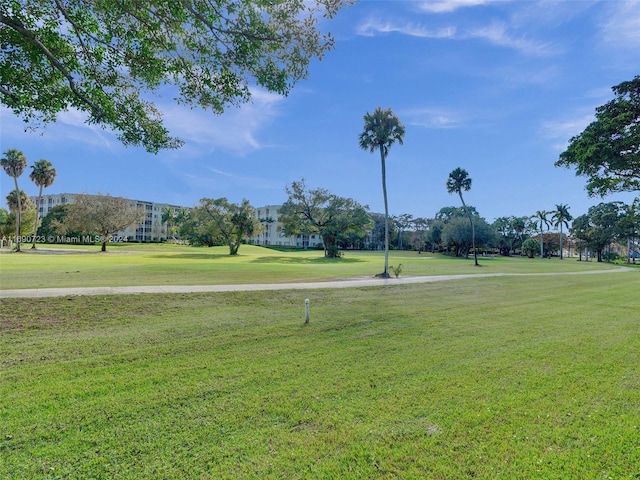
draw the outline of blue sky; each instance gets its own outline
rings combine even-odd
[[[580,133],[594,118],[594,109],[613,98],[611,87],[640,74],[640,1],[492,1],[488,0],[362,1],[341,11],[337,17],[321,25],[336,37],[335,49],[311,65],[309,79],[301,81],[287,98],[256,90],[252,102],[218,116],[173,105],[168,98],[155,99],[171,132],[186,141],[184,148],[152,155],[139,148],[123,148],[111,133],[85,124],[78,112],[66,112],[43,130],[25,133],[23,123],[3,108],[1,112],[0,149],[22,149],[31,165],[42,157],[53,163],[59,175],[45,193],[101,193],[192,207],[203,197],[226,197],[234,203],[246,198],[255,206],[284,203],[286,185],[305,177],[308,187],[322,187],[340,196],[351,197],[378,213],[383,211],[379,157],[358,148],[358,137],[363,125],[363,115],[379,106],[392,109],[407,128],[403,146],[394,145],[386,162],[390,214],[410,213],[415,217],[433,217],[442,206],[459,205],[459,198],[446,193],[445,183],[449,172],[458,166],[467,169],[474,183],[464,199],[490,222],[501,216],[527,216],[566,202],[575,217],[603,199],[587,197],[584,179],[553,165],[571,137]],[[30,169],[18,180],[30,196],[38,193],[28,176]],[[2,201],[14,184],[3,172],[0,181]],[[604,199],[630,201],[634,195],[621,193]]]

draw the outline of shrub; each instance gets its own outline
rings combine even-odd
[[[530,238],[523,242],[522,247],[522,251],[526,254],[528,258],[533,258],[536,253],[540,251],[540,243],[536,239]]]
[[[397,279],[400,275],[402,271],[403,267],[401,263],[396,267],[392,266],[389,266],[389,270],[391,270],[394,274]]]

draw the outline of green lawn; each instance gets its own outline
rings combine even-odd
[[[109,246],[109,252],[99,252],[99,247],[57,246],[53,252],[42,247],[35,253],[27,249],[21,253],[4,253],[0,255],[0,289],[142,285],[184,285],[303,282],[311,280],[324,281],[366,276],[370,277],[382,271],[384,263],[381,252],[347,251],[342,259],[324,259],[322,251],[314,250],[285,252],[253,246],[242,246],[238,256],[230,257],[227,247],[201,248],[173,245],[116,244]],[[533,273],[607,269],[613,266],[594,262],[578,262],[573,259],[560,260],[494,257],[480,259],[481,267],[475,267],[472,260],[422,254],[415,252],[391,251],[389,261],[391,266],[403,265],[402,276],[507,272],[512,273]]]
[[[0,478],[17,479],[261,478],[282,479],[458,479],[462,478],[547,479],[640,479],[640,271],[613,274],[482,278],[440,283],[334,290],[75,297],[42,299],[2,299],[0,329]],[[402,256],[403,265],[417,274],[475,271],[580,268],[580,262],[485,259],[481,270],[452,259],[424,259]],[[296,263],[283,260],[273,263],[251,255],[234,260],[241,271],[244,260],[260,269],[295,271]],[[355,255],[345,277],[378,270],[381,256]],[[323,278],[340,276],[338,264],[302,259],[311,272],[328,272]],[[118,259],[139,258],[153,266],[147,256],[135,253],[97,257]],[[305,297],[311,301],[311,324],[303,324]],[[2,255],[3,277],[7,259],[32,259],[37,255]],[[214,256],[201,259],[201,263],[233,265]],[[189,250],[178,253],[178,264],[188,263]],[[15,267],[9,268],[8,278],[19,278]],[[60,267],[50,264],[45,268],[50,274]]]

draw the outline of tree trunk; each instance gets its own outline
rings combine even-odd
[[[42,201],[42,195],[43,185],[40,185],[39,192],[38,201],[36,207],[36,213],[34,225],[33,236],[32,249],[36,249],[36,239],[38,227],[39,213],[39,208]]]
[[[562,224],[560,224],[560,240],[559,238],[560,246],[560,258],[562,261],[563,257],[563,237]]]
[[[106,252],[106,240],[107,239],[103,240],[101,247],[101,251],[104,252]]]
[[[388,271],[389,240],[388,215],[388,203],[387,199],[386,178],[385,158],[384,149],[383,145],[381,143],[380,148],[381,161],[382,175],[382,183],[384,203],[385,213],[385,256],[384,271],[379,276],[383,278],[390,278]]]
[[[475,266],[479,266],[477,258],[477,250],[475,246],[475,229],[474,224],[471,213],[468,211],[462,195],[461,191],[458,191],[459,195],[464,209],[470,221],[472,232],[472,247],[474,250],[474,260]],[[467,252],[468,254],[468,249]]]
[[[17,177],[13,177],[14,179],[15,189],[17,197],[18,208],[16,214],[16,244],[15,251],[20,253],[21,249],[21,213],[22,209],[20,192],[18,186]]]
[[[228,243],[230,254],[229,252],[230,256],[232,256],[237,255],[241,242],[241,238],[239,238],[234,240],[230,240]]]

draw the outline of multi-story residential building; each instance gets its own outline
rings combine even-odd
[[[269,205],[255,208],[255,216],[265,228],[263,232],[250,238],[250,243],[255,245],[272,246],[287,246],[303,248],[315,248],[322,245],[322,238],[318,235],[302,235],[286,236],[282,231],[282,225],[278,219],[278,211],[281,205]]]
[[[137,226],[129,227],[123,231],[113,233],[117,236],[126,237],[129,241],[142,242],[157,242],[167,240],[170,236],[167,227],[167,223],[162,221],[162,213],[168,208],[172,210],[175,215],[182,207],[167,204],[136,200],[129,199],[131,206],[142,208],[145,212],[145,217]],[[47,194],[42,196],[42,201],[38,206],[38,196],[32,196],[31,199],[38,209],[40,218],[44,218],[52,207],[74,203],[77,194],[62,193],[60,194]]]
[[[282,225],[278,219],[278,211],[281,205],[268,205],[255,209],[255,216],[265,228],[260,234],[251,237],[250,243],[255,245],[270,246],[286,246],[302,248],[314,248],[322,246],[322,238],[318,235],[300,235],[286,236],[282,231]],[[124,237],[133,242],[158,242],[168,240],[171,236],[167,223],[162,221],[163,212],[169,207],[176,215],[183,207],[168,204],[129,199],[131,205],[145,210],[145,218],[136,226],[128,228],[120,232],[114,232],[115,236]],[[38,196],[32,196],[31,199],[39,210],[39,217],[43,219],[54,206],[66,205],[74,203],[77,194],[69,193],[61,193],[59,194],[46,194],[42,196],[42,202],[38,205]]]

